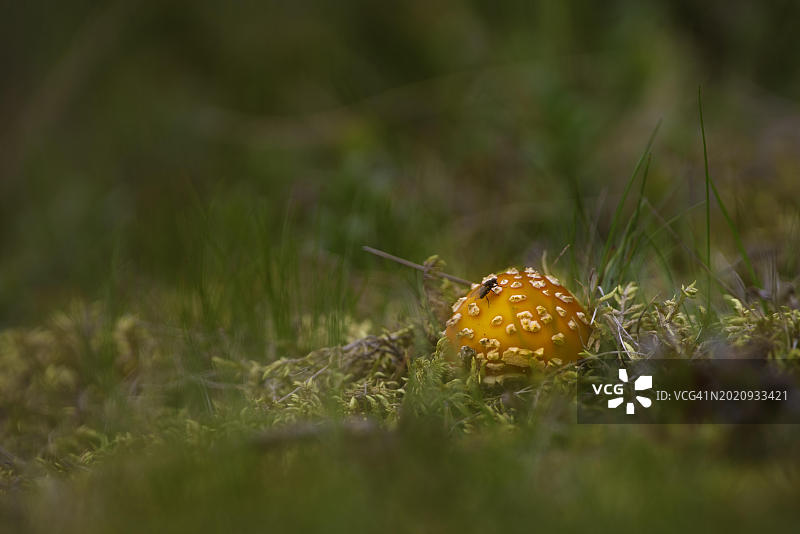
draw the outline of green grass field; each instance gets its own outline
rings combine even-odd
[[[793,531],[800,520],[800,432],[795,425],[577,425],[574,364],[506,389],[485,387],[435,354],[442,321],[435,311],[458,296],[456,288],[361,250],[368,244],[420,264],[436,254],[451,275],[478,281],[487,273],[525,264],[555,274],[596,317],[596,342],[585,358],[800,358],[800,150],[800,65],[794,55],[796,3],[747,4],[672,2],[447,2],[437,4],[309,3],[222,6],[211,2],[40,3],[15,6],[0,24],[0,303],[0,532],[330,532]]]

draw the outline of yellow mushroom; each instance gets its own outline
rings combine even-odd
[[[530,267],[521,272],[513,267],[502,273],[489,275],[453,305],[453,315],[447,323],[446,334],[457,351],[462,347],[469,347],[476,352],[476,358],[484,367],[487,376],[499,376],[527,372],[532,367],[542,367],[576,360],[592,330],[586,312],[571,293],[554,276],[544,276]]]

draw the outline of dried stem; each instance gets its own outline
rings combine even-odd
[[[404,259],[374,248],[364,245],[362,249],[375,255],[424,272],[430,274],[443,278],[462,285],[471,286],[472,282],[449,274],[436,271],[432,271],[424,266]]]

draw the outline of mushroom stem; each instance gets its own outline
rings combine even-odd
[[[377,249],[365,245],[361,247],[363,250],[378,256],[427,273],[443,278],[462,285],[471,286],[472,282],[449,274],[436,271],[431,271],[422,265],[418,264],[412,262]]]

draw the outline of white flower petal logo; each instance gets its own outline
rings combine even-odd
[[[641,375],[634,382],[634,391],[644,391],[652,388],[652,375]],[[613,409],[619,407],[624,401],[623,395],[608,400],[608,408]],[[652,404],[652,400],[644,396],[636,395],[635,399],[643,408],[649,408]],[[624,383],[629,383],[627,369],[619,369],[618,374],[619,380]],[[626,414],[635,414],[635,403],[630,401],[626,403]]]

